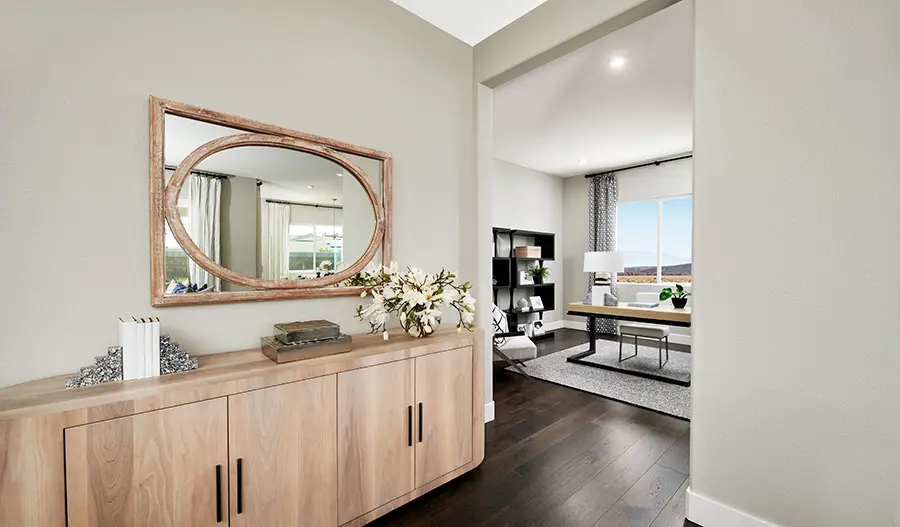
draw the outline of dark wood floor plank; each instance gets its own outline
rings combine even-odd
[[[648,527],[647,519],[669,488],[658,475],[667,473],[669,478],[687,478],[689,437],[689,423],[650,411],[505,371],[501,364],[493,368],[496,421],[485,426],[486,458],[480,467],[432,491],[371,524],[377,527],[466,527],[473,526],[506,527],[589,526],[602,519],[619,522],[612,525]],[[697,527],[684,520],[685,481],[655,518],[653,527]],[[540,356],[588,342],[586,331],[558,330],[555,338],[537,343]]]
[[[619,427],[596,443],[570,460],[562,467],[550,474],[540,474],[538,470],[530,471],[529,485],[515,496],[511,496],[503,508],[479,524],[484,526],[501,525],[540,525],[539,520],[546,511],[562,504],[613,461],[637,442],[648,432],[638,424],[632,424]]]
[[[651,524],[651,527],[683,527],[690,524],[685,524],[686,510],[686,491],[689,485],[689,478],[685,478],[684,482],[660,513]]]
[[[607,400],[598,399],[572,412],[530,436],[486,459],[482,466],[489,471],[503,471],[515,469],[521,465],[528,462],[536,456],[549,449],[555,450],[560,442],[566,440],[581,429],[591,424],[600,415],[605,415],[613,405]]]
[[[595,527],[649,527],[687,478],[683,473],[655,464],[595,523]]]
[[[687,430],[660,459],[657,463],[663,466],[677,471],[686,475],[690,473],[690,430]]]
[[[673,419],[657,426],[590,480],[562,504],[547,511],[541,520],[543,526],[592,527],[625,493],[634,484],[644,475],[680,436],[688,425]]]
[[[646,433],[647,427],[641,420],[643,416],[638,408],[617,406],[613,404],[613,408],[596,417],[571,434],[552,449],[548,450],[528,462],[516,468],[516,471],[529,478],[538,479],[546,477],[555,472],[583,452],[600,443],[609,435],[617,431],[627,434],[630,430],[635,432],[634,442],[640,439],[641,434]]]
[[[592,434],[600,427],[593,422],[607,410],[617,405],[607,400],[593,398],[587,405],[571,412],[530,436],[486,459],[478,470],[477,475],[465,489],[461,489],[449,499],[445,499],[442,503],[432,503],[430,507],[424,507],[421,513],[430,516],[434,522],[449,521],[449,517],[466,518],[475,510],[481,510],[493,506],[491,488],[504,488],[504,499],[508,498],[522,482],[527,483],[527,475],[513,474],[509,472],[523,465],[532,466],[535,458],[540,465],[546,463],[541,456],[547,452],[559,453],[558,443],[569,440],[575,435],[579,437]],[[461,501],[467,504],[466,510],[458,510],[444,511]]]
[[[535,406],[532,410],[514,415],[510,412],[511,423],[505,423],[492,428],[490,432],[486,432],[486,456],[492,456],[510,447],[532,435],[540,430],[549,426],[574,411],[596,402],[598,398],[583,393],[577,396],[564,393],[558,394],[554,393],[552,396],[536,398],[527,403],[523,403],[524,406]],[[501,411],[505,407],[500,406],[497,411]]]

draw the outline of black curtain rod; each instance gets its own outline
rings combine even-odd
[[[343,210],[343,206],[331,206],[320,204],[303,203],[278,200],[266,199],[265,201],[268,203],[273,203],[289,205],[302,206],[320,208],[332,209],[339,210]]]
[[[623,171],[651,166],[658,166],[665,163],[681,160],[692,158],[693,154],[691,153],[672,158],[653,161],[605,171],[597,173],[585,175],[584,178],[592,178],[597,176],[608,175]]]
[[[229,174],[214,172],[200,170],[191,170],[192,175],[193,174],[221,179],[227,179],[237,177],[237,176]],[[174,171],[177,170],[177,167],[172,165],[165,165],[165,169]]]

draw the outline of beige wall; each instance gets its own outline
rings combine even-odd
[[[459,268],[462,260],[460,214],[464,207],[462,175],[473,173],[473,49],[387,1],[325,0],[246,2],[227,0],[211,5],[168,0],[149,3],[38,1],[5,4],[0,22],[3,80],[0,84],[0,164],[4,188],[0,196],[3,298],[0,314],[0,385],[73,371],[116,342],[116,317],[158,315],[165,330],[192,352],[205,353],[254,347],[276,322],[324,317],[342,324],[347,332],[361,332],[367,327],[352,318],[357,299],[350,298],[151,309],[149,302],[148,96],[152,94],[388,151],[394,155],[394,254],[398,261],[428,269]]]
[[[563,178],[547,174],[501,160],[495,158],[491,182],[491,208],[493,226],[535,231],[554,233],[556,261],[547,261],[544,265],[552,272],[548,282],[556,283],[556,309],[543,314],[545,323],[552,323],[562,320],[564,311],[563,299],[564,269],[560,256],[564,245],[563,224]],[[508,307],[508,293],[502,292],[504,302],[499,305],[503,308]],[[517,290],[514,302],[525,295],[526,290]]]
[[[220,245],[221,261],[224,267],[247,276],[257,276],[259,232],[258,227],[260,202],[256,180],[244,177],[233,177],[222,180],[221,205],[221,241]],[[243,290],[247,288],[222,280],[222,291]]]
[[[694,226],[694,356],[691,473],[691,518],[711,527],[701,505],[712,500],[780,526],[900,526],[900,309],[898,305],[900,246],[900,188],[896,152],[900,139],[900,1],[847,2],[843,0],[745,1],[695,0],[696,20]]]

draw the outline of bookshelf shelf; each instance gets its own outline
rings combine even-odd
[[[544,313],[555,310],[556,283],[530,284],[519,284],[519,273],[525,270],[535,262],[542,266],[544,262],[555,262],[555,235],[551,233],[498,227],[494,227],[492,233],[494,242],[495,254],[492,259],[492,275],[497,284],[493,286],[493,294],[494,304],[498,305],[508,316],[510,326],[513,327],[528,320],[530,315],[535,315],[542,321]],[[516,299],[523,297],[538,296],[545,308],[531,311],[515,311]],[[516,245],[528,245],[541,247],[541,258],[519,258],[514,255]],[[553,338],[553,333],[549,332],[533,339]],[[500,294],[504,290],[504,295],[505,306],[500,306]],[[504,246],[503,253],[496,253],[502,244]],[[516,291],[522,291],[518,296]],[[508,302],[505,300],[508,293]]]

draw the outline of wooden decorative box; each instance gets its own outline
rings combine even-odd
[[[515,248],[515,254],[517,258],[541,258],[541,247],[537,246],[520,246]]]

